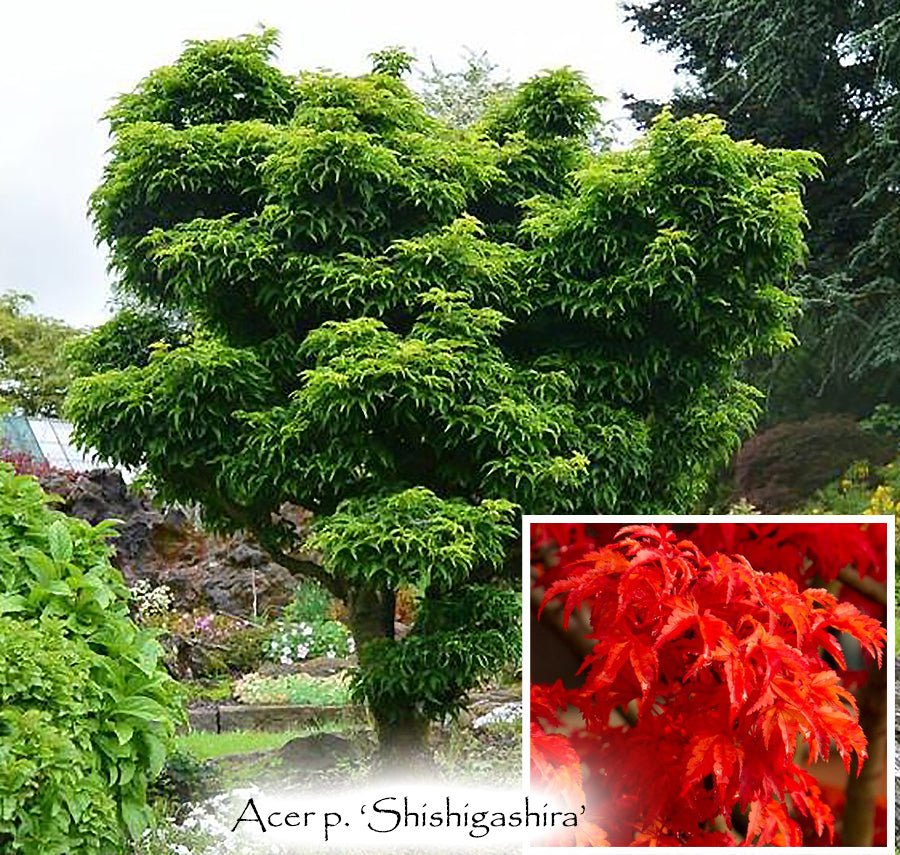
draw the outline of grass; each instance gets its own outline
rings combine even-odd
[[[245,754],[277,749],[291,739],[308,735],[316,730],[307,728],[280,732],[240,731],[217,733],[199,731],[177,737],[178,748],[189,752],[198,760],[216,759],[223,756]]]
[[[896,611],[894,616],[895,630],[895,654],[900,656],[900,615]]]
[[[177,737],[178,748],[189,753],[194,759],[201,762],[212,761],[216,766],[217,788],[224,791],[253,784],[265,787],[284,784],[287,774],[293,770],[283,770],[283,759],[275,752],[289,740],[319,732],[345,732],[352,737],[353,729],[329,723],[327,727],[320,728],[313,726],[280,732],[242,731],[220,733],[196,732]],[[335,769],[324,772],[303,772],[304,778],[325,781],[331,777],[343,781],[350,770],[339,764]]]

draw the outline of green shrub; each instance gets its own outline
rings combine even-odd
[[[860,420],[860,427],[864,431],[895,439],[900,438],[900,407],[890,404],[882,403],[875,406],[873,411],[867,418]]]
[[[87,717],[104,703],[102,689],[91,681],[91,667],[97,659],[84,642],[63,638],[60,625],[49,622],[40,624],[0,618],[0,815],[0,852],[78,853],[82,855],[105,854],[120,841],[120,833],[116,808],[98,757],[91,749],[92,732],[98,724]]]
[[[297,587],[292,601],[283,609],[281,618],[275,625],[265,646],[266,658],[285,665],[320,656],[342,657],[354,652],[355,646],[347,628],[342,622],[332,619],[338,602],[322,586],[311,580],[302,580]]]
[[[266,653],[272,632],[271,626],[260,625],[254,626],[246,625],[227,635],[222,642],[224,648],[223,653],[224,661],[231,673],[244,673],[255,670],[262,664],[266,657]]]
[[[297,587],[292,601],[283,609],[281,617],[285,623],[290,624],[323,620],[330,617],[335,605],[335,598],[319,584],[311,580],[301,580]]]
[[[136,835],[150,819],[146,785],[161,771],[180,713],[176,685],[159,664],[160,648],[149,630],[138,628],[129,617],[128,592],[118,571],[110,563],[106,537],[114,530],[110,522],[94,527],[47,508],[48,498],[33,479],[15,475],[8,465],[0,468],[0,663],[0,852],[33,853],[39,840],[41,853],[75,855],[115,851],[128,835]]]
[[[151,786],[151,796],[162,798],[170,806],[199,801],[212,795],[218,784],[217,768],[214,763],[197,759],[191,752],[177,747],[168,757],[162,773]]]
[[[294,623],[279,622],[271,635],[266,648],[267,658],[285,665],[319,656],[344,657],[355,651],[355,644],[346,626],[338,621],[318,618]]]

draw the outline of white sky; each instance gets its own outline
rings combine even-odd
[[[624,113],[616,97],[622,89],[644,97],[666,98],[674,84],[673,61],[645,46],[623,21],[616,0],[555,0],[551,3],[531,4],[509,0],[455,0],[438,4],[422,0],[372,0],[368,3],[338,0],[264,0],[252,3],[229,0],[158,0],[142,3],[83,0],[77,3],[48,0],[6,0],[3,11],[5,39],[0,59],[4,129],[0,137],[0,292],[11,289],[32,293],[38,313],[59,317],[76,326],[92,326],[106,318],[110,276],[105,271],[105,251],[95,247],[86,214],[87,197],[100,180],[108,137],[100,118],[117,94],[130,90],[151,70],[176,59],[185,40],[234,36],[254,30],[259,21],[282,31],[278,65],[287,73],[324,66],[343,73],[358,74],[369,70],[368,53],[388,45],[400,45],[415,53],[426,71],[430,57],[446,71],[459,67],[464,46],[483,51],[514,81],[523,81],[541,69],[569,65],[584,72],[597,92],[609,98],[607,118]]]

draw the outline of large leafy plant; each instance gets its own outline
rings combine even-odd
[[[158,662],[161,650],[150,632],[139,628],[129,619],[128,592],[118,571],[109,562],[108,536],[115,530],[108,522],[95,527],[48,508],[48,497],[31,477],[18,476],[5,464],[0,467],[0,765],[0,850],[12,853],[42,851],[70,855],[101,855],[120,845],[127,834],[136,835],[149,819],[147,785],[161,770],[180,713],[176,686]]]
[[[856,701],[824,658],[823,651],[841,668],[847,667],[836,631],[856,637],[867,654],[881,662],[887,633],[879,622],[820,588],[802,588],[781,572],[760,573],[744,557],[704,551],[662,526],[624,527],[610,545],[588,550],[554,569],[543,605],[562,597],[565,622],[575,609],[584,609],[595,645],[583,656],[586,678],[581,688],[535,685],[532,694],[532,781],[552,786],[592,803],[591,822],[602,829],[612,845],[733,845],[738,838],[752,845],[801,845],[801,820],[807,819],[818,835],[834,833],[834,818],[817,781],[803,766],[836,750],[847,769],[866,760],[866,738],[860,726]],[[579,710],[585,728],[570,737],[549,731],[569,705]],[[797,744],[806,746],[806,762],[798,761]],[[815,535],[801,530],[794,542]],[[590,772],[587,781],[582,780],[582,762]]]
[[[456,710],[474,681],[518,655],[516,513],[577,508],[683,509],[699,494],[710,466],[751,427],[756,392],[734,380],[739,359],[788,344],[793,301],[780,290],[803,257],[801,182],[815,170],[811,156],[731,141],[716,120],[662,118],[635,151],[594,155],[585,137],[594,130],[596,97],[571,68],[538,75],[466,132],[432,119],[392,66],[355,79],[317,72],[286,77],[270,64],[274,32],[234,40],[191,43],[174,65],[155,71],[111,109],[112,155],[91,203],[98,238],[108,244],[122,290],[191,320],[188,339],[169,338],[122,363],[130,348],[115,347],[116,327],[100,328],[80,347],[80,371],[68,404],[80,440],[120,464],[145,467],[163,498],[199,504],[210,526],[251,531],[280,564],[321,584],[344,603],[361,662],[356,690],[372,707],[385,753],[419,742],[429,719]],[[404,587],[422,592],[422,606],[407,637],[394,637],[395,602]],[[308,538],[291,512],[298,504],[316,515]]]

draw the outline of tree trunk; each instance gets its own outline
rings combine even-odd
[[[429,722],[408,711],[401,712],[399,717],[393,716],[389,719],[374,712],[378,741],[378,750],[375,760],[375,773],[393,775],[400,773],[411,775],[418,775],[434,772],[436,768],[427,741]]]
[[[368,641],[380,638],[394,639],[394,615],[395,593],[391,590],[379,590],[366,587],[364,588],[351,588],[345,600],[348,612],[348,620],[358,649]]]
[[[427,744],[428,721],[416,715],[413,710],[388,710],[372,708],[378,742],[378,748],[375,760],[376,774],[418,771],[433,768],[433,763]],[[394,639],[394,627],[395,592],[387,589],[355,588],[349,592],[346,601],[349,623],[358,651],[367,642],[382,638]]]
[[[869,665],[868,678],[859,699],[860,723],[868,739],[868,759],[862,766],[857,778],[858,765],[854,756],[846,792],[846,801],[842,826],[841,841],[843,846],[873,846],[875,802],[882,773],[886,746],[887,720],[887,666],[880,668],[874,662]]]

